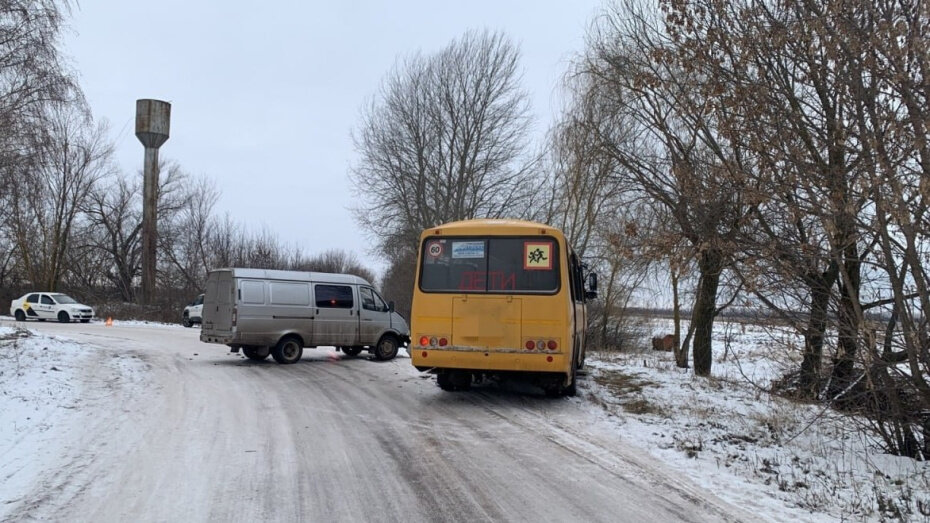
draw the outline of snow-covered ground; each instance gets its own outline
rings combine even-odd
[[[670,353],[647,351],[588,354],[588,375],[582,380],[578,398],[572,399],[592,419],[593,430],[635,446],[671,470],[738,507],[773,521],[926,520],[930,511],[930,468],[927,464],[881,454],[853,420],[815,405],[803,405],[769,395],[764,388],[795,360],[798,340],[783,331],[719,322],[716,329],[713,379],[695,378],[689,370],[676,369]],[[59,465],[49,461],[78,437],[85,419],[108,408],[108,398],[117,389],[134,397],[146,394],[149,364],[130,351],[120,357],[109,351],[96,356],[93,348],[61,337],[46,335],[0,316],[0,505],[18,504],[17,493],[26,492],[39,473]],[[668,323],[660,321],[639,326],[646,335],[670,333]],[[124,326],[154,327],[149,323],[119,322]],[[184,329],[175,325],[164,325],[164,329]]]
[[[21,327],[10,318],[0,317],[0,480],[2,492],[23,493],[42,471],[58,466],[53,461],[60,447],[66,447],[73,442],[73,436],[82,430],[82,422],[86,417],[109,409],[108,396],[117,387],[144,387],[146,365],[134,356],[100,358],[90,348],[61,337],[44,335]],[[105,368],[106,379],[98,380],[86,373],[85,369],[98,363]],[[0,496],[0,504],[9,504],[18,501]]]
[[[652,455],[738,506],[759,507],[760,514],[778,514],[785,506],[810,511],[805,520],[930,520],[930,465],[885,454],[861,429],[863,422],[816,405],[802,404],[768,394],[765,389],[786,370],[797,368],[802,340],[783,329],[733,323],[715,323],[713,379],[696,378],[690,370],[676,368],[671,352],[643,351],[601,354],[589,361],[591,384],[587,396],[626,439],[634,441]],[[658,336],[671,332],[671,323],[664,320],[644,321],[641,330]]]

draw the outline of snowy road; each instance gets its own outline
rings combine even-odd
[[[198,330],[166,327],[28,323],[30,329],[79,341],[88,351],[81,378],[88,391],[107,392],[85,402],[70,414],[76,417],[66,443],[47,450],[62,455],[44,456],[41,463],[52,463],[25,492],[8,495],[0,515],[3,520],[118,521],[734,521],[755,519],[656,463],[601,426],[582,398],[551,400],[535,394],[490,386],[463,393],[443,393],[430,378],[417,374],[406,357],[380,363],[363,357],[348,359],[330,349],[307,349],[301,362],[288,366],[247,360],[219,346],[199,343]],[[133,358],[148,369],[139,379],[121,379],[107,360]]]

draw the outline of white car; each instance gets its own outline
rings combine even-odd
[[[190,327],[195,323],[202,323],[202,314],[204,295],[200,294],[196,299],[185,307],[182,316],[182,324],[186,327]]]
[[[56,293],[39,292],[27,294],[11,302],[10,312],[17,321],[24,321],[28,319],[35,319],[42,321],[50,319],[65,323],[77,320],[87,324],[95,314],[92,308],[78,302],[66,294]]]

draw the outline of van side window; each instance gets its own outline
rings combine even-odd
[[[264,304],[264,283],[260,281],[242,281],[240,284],[241,297],[240,298],[242,303],[247,304]]]
[[[363,286],[360,290],[360,294],[362,303],[362,307],[367,310],[376,311],[380,311],[376,304],[372,289]]]
[[[309,285],[306,283],[269,282],[270,303],[277,305],[310,306],[310,292]]]
[[[351,308],[355,305],[351,286],[318,284],[314,286],[314,290],[316,306],[320,308]]]
[[[384,311],[388,311],[388,307],[380,295],[375,291],[373,292],[375,303],[376,310]]]

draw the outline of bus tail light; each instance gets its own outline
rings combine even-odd
[[[524,339],[524,350],[529,351],[538,351],[542,352],[546,351],[555,352],[559,349],[559,343],[557,339],[536,339],[531,338],[527,339]]]
[[[443,337],[427,335],[422,335],[419,339],[419,345],[422,347],[445,347],[449,345],[449,341],[447,337]]]

